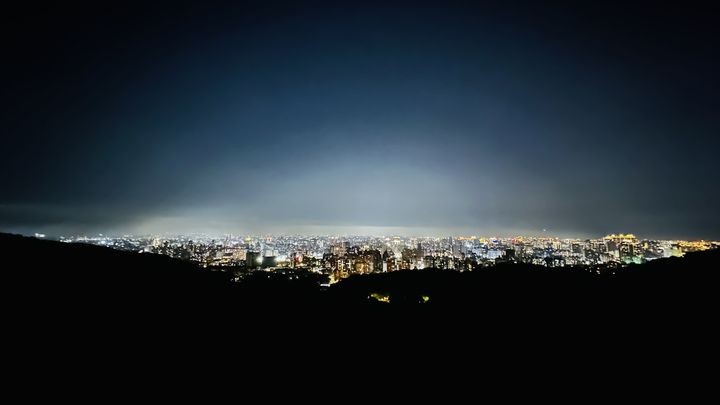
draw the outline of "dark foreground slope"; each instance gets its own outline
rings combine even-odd
[[[554,317],[570,322],[604,318],[634,322],[646,319],[697,319],[714,316],[717,302],[717,273],[720,251],[712,251],[688,254],[685,258],[663,259],[621,270],[614,274],[600,275],[579,269],[552,270],[538,266],[507,264],[479,271],[462,273],[436,270],[408,271],[351,277],[324,291],[310,276],[294,281],[281,278],[254,277],[243,283],[232,283],[226,273],[208,271],[188,262],[157,255],[125,252],[83,244],[69,244],[0,234],[0,256],[4,262],[2,290],[9,307],[16,316],[27,310],[43,316],[99,320],[116,317],[151,321],[173,319],[247,319],[254,316],[288,316],[296,320],[337,320],[360,313],[375,315],[437,315],[459,317],[470,322],[480,319],[521,319],[534,320]]]
[[[228,296],[232,286],[224,273],[203,272],[191,263],[158,255],[126,252],[85,244],[70,244],[3,234],[0,237],[0,256],[5,263],[2,274],[4,294],[14,296],[18,308],[44,307],[49,310],[58,309],[79,311],[112,310],[122,311],[153,306],[163,307],[183,302],[190,306]]]
[[[187,360],[188,353],[219,360],[235,353],[246,363],[253,357],[258,365],[272,366],[268,356],[283,364],[295,356],[307,357],[296,364],[311,364],[321,358],[354,359],[347,364],[427,369],[428,360],[465,361],[481,365],[494,355],[506,366],[510,357],[529,359],[539,354],[545,357],[538,365],[557,361],[559,355],[593,366],[588,355],[611,352],[616,357],[641,359],[644,364],[661,361],[704,358],[715,345],[718,299],[716,277],[720,255],[718,251],[690,254],[680,259],[659,260],[608,276],[570,269],[554,271],[539,267],[507,264],[480,271],[462,273],[436,270],[408,271],[351,277],[323,291],[310,277],[291,280],[269,277],[263,271],[246,283],[232,283],[225,273],[207,271],[187,262],[156,255],[122,252],[95,246],[54,242],[0,234],[2,316],[6,346],[17,351],[19,367],[31,367],[28,357],[62,366],[78,361],[78,352],[100,369],[132,359],[140,363],[163,352],[166,364]],[[107,356],[93,360],[97,352]],[[371,297],[387,298],[388,304]]]
[[[420,304],[445,308],[463,308],[509,310],[554,309],[558,311],[592,309],[600,311],[619,309],[646,308],[684,308],[697,307],[717,301],[716,284],[718,280],[720,260],[720,250],[688,253],[684,258],[669,258],[602,272],[573,267],[553,268],[527,264],[503,263],[489,268],[463,273],[444,270],[401,271],[390,273],[351,277],[335,285],[330,291],[334,299],[347,302],[358,302],[373,294],[384,297],[399,306],[413,306]]]
[[[95,322],[120,317],[136,321],[189,320],[236,319],[275,311],[291,312],[303,310],[312,305],[318,305],[321,294],[318,284],[307,279],[290,282],[279,279],[266,280],[261,277],[253,277],[250,282],[240,284],[231,282],[229,273],[204,269],[193,263],[160,255],[122,251],[86,244],[57,242],[0,233],[0,256],[4,262],[2,273],[2,293],[14,313],[19,316],[28,312],[47,318],[89,319]]]

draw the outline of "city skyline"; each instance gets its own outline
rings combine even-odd
[[[451,270],[461,272],[486,270],[511,263],[537,266],[566,272],[581,271],[601,275],[660,259],[683,256],[687,253],[716,249],[720,246],[718,241],[670,241],[639,238],[632,234],[613,234],[593,239],[563,239],[551,237],[515,237],[511,238],[453,237],[353,236],[227,235],[221,238],[199,235],[161,236],[133,236],[113,237],[100,235],[91,237],[62,237],[59,242],[89,244],[142,254],[150,253],[193,262],[202,267],[232,275],[234,281],[242,281],[248,277],[255,277],[258,271],[272,272],[291,281],[301,274],[315,274],[328,277],[328,286],[354,275],[385,273],[406,270]]]
[[[531,1],[316,1],[157,2],[107,8],[88,1],[40,8],[24,4],[10,10],[1,31],[7,43],[1,90],[0,232],[49,235],[181,233],[390,234],[413,235],[542,235],[588,238],[629,231],[650,239],[720,240],[720,188],[716,187],[720,95],[717,8],[640,1],[615,4],[540,3]]]

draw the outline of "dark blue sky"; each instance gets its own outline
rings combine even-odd
[[[2,149],[0,153],[0,231],[52,233],[192,231],[229,232],[324,232],[436,234],[539,234],[543,228],[556,235],[598,236],[611,232],[631,232],[650,237],[720,238],[717,150],[720,145],[718,9],[678,3],[672,9],[649,2],[588,5],[536,2],[254,2],[209,2],[106,6],[81,4],[14,10],[4,17],[2,37],[6,52],[2,75]]]

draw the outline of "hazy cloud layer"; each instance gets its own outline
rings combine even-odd
[[[4,29],[11,44],[2,89],[3,147],[0,152],[0,230],[29,233],[144,232],[333,232],[439,234],[447,233],[502,234],[552,232],[559,235],[595,236],[622,231],[648,236],[720,238],[720,195],[716,183],[719,120],[718,106],[720,58],[714,40],[718,33],[712,12],[626,6],[622,11],[598,6],[555,8],[529,2],[476,5],[442,2],[397,3],[310,3],[251,2],[220,7],[161,5],[111,13],[89,7],[57,9],[45,16],[26,14]]]

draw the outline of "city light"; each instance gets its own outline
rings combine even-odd
[[[199,263],[202,267],[239,273],[238,279],[256,270],[277,271],[288,269],[299,269],[326,276],[328,286],[353,275],[430,269],[464,271],[481,271],[499,264],[523,263],[552,268],[581,268],[594,273],[613,271],[619,267],[643,263],[661,258],[682,256],[688,252],[702,251],[719,247],[720,243],[708,241],[663,240],[641,239],[630,233],[617,233],[594,239],[518,236],[507,238],[466,236],[432,237],[382,236],[332,236],[324,235],[288,236],[250,235],[236,236],[180,235],[172,237],[162,236],[90,236],[62,237],[60,241],[90,243],[122,250],[159,254]],[[428,302],[431,298],[423,295],[422,302]],[[384,297],[371,297],[384,302]]]

